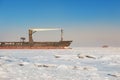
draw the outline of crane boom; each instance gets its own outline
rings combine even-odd
[[[33,43],[32,34],[38,31],[49,31],[56,30],[60,30],[61,32],[61,41],[63,41],[63,29],[61,28],[45,28],[47,29],[43,28],[44,29],[39,28],[37,29],[29,29],[29,42],[32,43]]]
[[[30,29],[28,30],[37,31],[48,31],[57,30],[61,30],[61,28],[51,28],[41,29],[37,28],[39,29]]]

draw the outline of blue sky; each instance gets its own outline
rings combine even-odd
[[[120,32],[120,0],[0,0],[0,41],[19,41],[19,37],[22,36],[28,37],[28,31],[27,33],[28,28],[54,28],[59,27],[64,28],[65,32],[64,36],[65,40],[72,40],[74,41],[72,45],[85,46],[100,46],[106,44],[112,46],[120,46],[120,40],[119,36]],[[49,40],[53,40],[56,38],[53,38],[59,35],[59,33],[55,32],[54,33],[49,35],[49,32],[43,33],[41,35],[40,32],[33,37],[37,40],[42,40],[40,39],[43,38]],[[41,38],[40,38],[36,37],[40,34],[40,36]],[[45,37],[42,36],[45,33]]]

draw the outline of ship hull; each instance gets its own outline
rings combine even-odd
[[[27,42],[0,42],[0,49],[71,49],[69,47],[72,41],[60,41],[58,42],[35,42],[31,43]]]

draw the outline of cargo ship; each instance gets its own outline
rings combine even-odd
[[[37,28],[39,29],[30,29],[28,30],[29,36],[29,41],[26,42],[25,39],[25,37],[21,37],[20,39],[22,40],[19,42],[0,42],[0,49],[69,49],[70,43],[71,45],[72,40],[66,41],[63,40],[63,29],[59,28],[61,29],[57,28],[49,29],[51,28],[45,29]],[[47,42],[37,42],[33,40],[33,34],[38,31],[52,31],[53,30],[60,30],[61,32],[61,40],[60,41],[52,42],[51,41]]]

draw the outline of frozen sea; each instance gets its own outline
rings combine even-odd
[[[31,49],[33,50],[27,49],[1,49],[0,52],[0,80],[120,80],[120,48],[111,47],[107,48],[92,47],[90,48],[75,47],[72,49]]]

